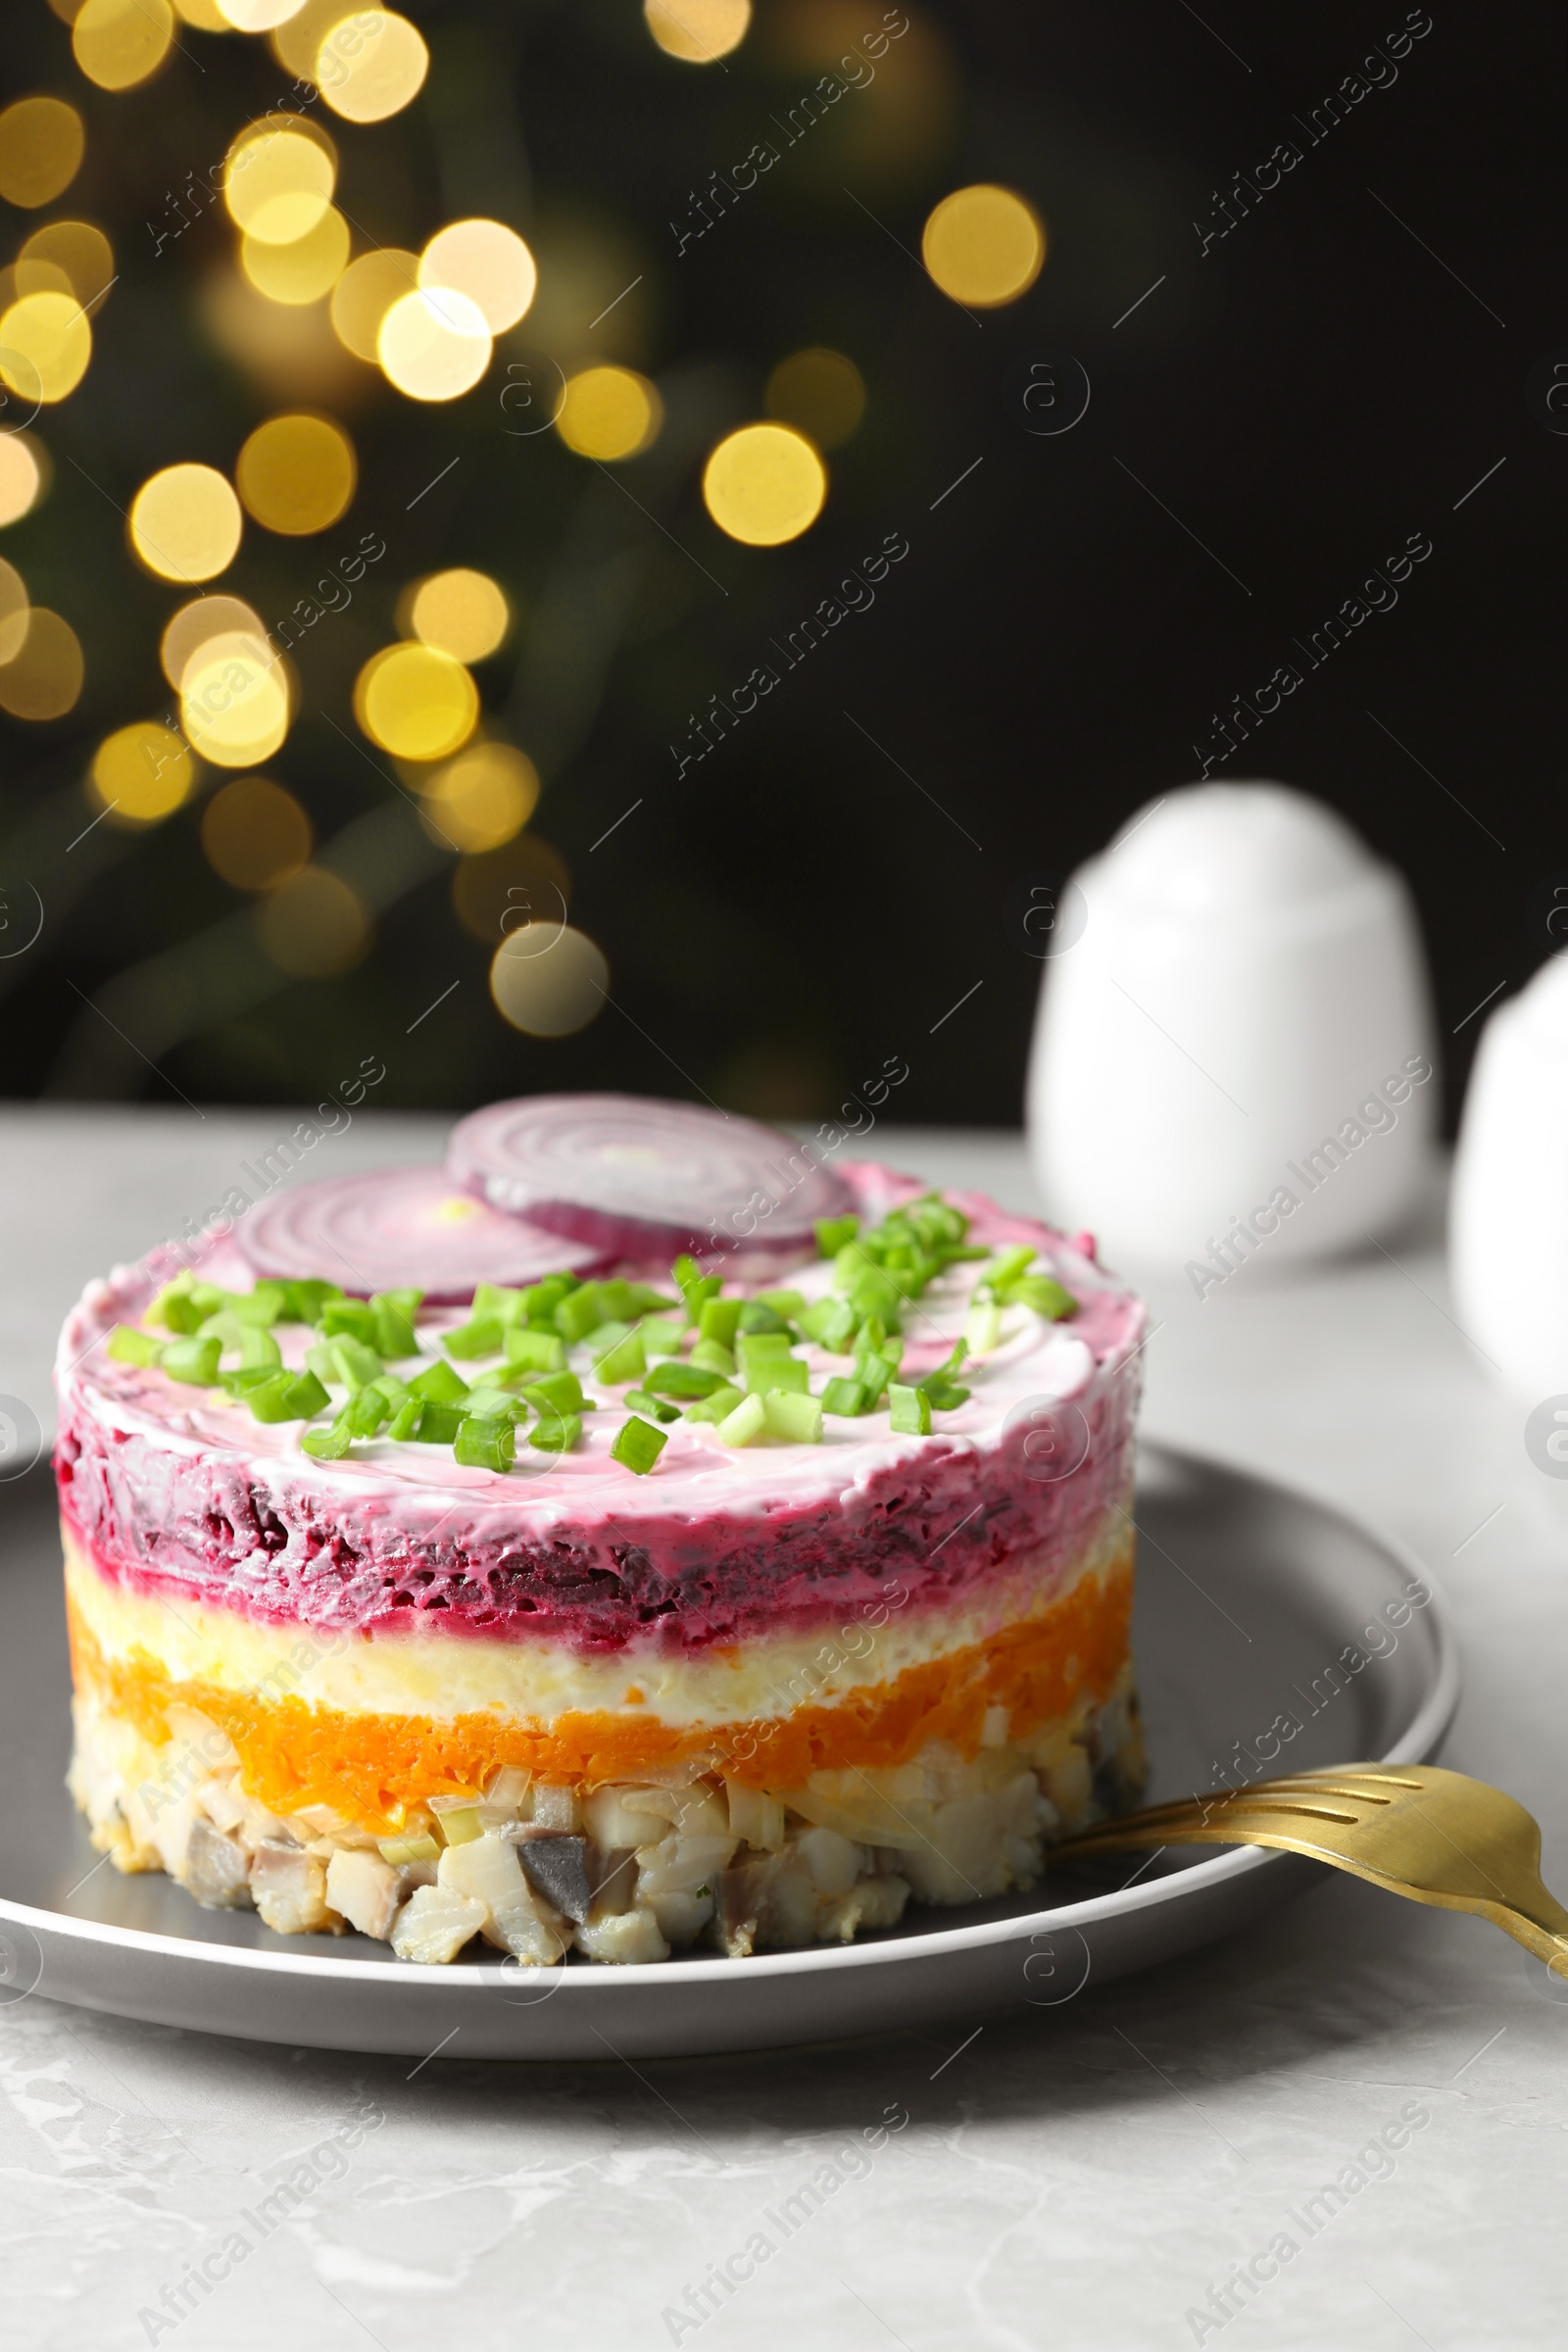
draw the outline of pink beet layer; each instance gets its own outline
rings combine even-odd
[[[442,1448],[378,1444],[364,1458],[319,1465],[298,1450],[298,1427],[262,1428],[239,1409],[105,1356],[99,1339],[144,1306],[150,1285],[125,1270],[90,1289],[62,1334],[58,1465],[63,1513],[106,1577],[175,1600],[180,1593],[275,1624],[562,1642],[583,1651],[695,1651],[767,1633],[811,1630],[899,1579],[915,1609],[948,1609],[1015,1569],[1046,1588],[1066,1573],[1128,1491],[1143,1305],[1071,1243],[975,1194],[952,1193],[987,1246],[1028,1239],[1082,1303],[1078,1316],[1004,1346],[932,1437],[893,1437],[881,1422],[828,1421],[828,1444],[730,1449],[677,1422],[655,1475],[637,1479],[608,1455],[618,1410],[586,1416],[583,1447],[568,1456],[531,1455],[506,1476],[458,1466]],[[922,1188],[867,1162],[842,1172],[871,1217]],[[950,1334],[912,1320],[906,1365],[917,1371],[945,1354]],[[235,1253],[220,1245],[202,1270],[238,1288]],[[932,1291],[931,1323],[958,1321]],[[791,1277],[805,1289],[828,1270],[806,1266]],[[842,1365],[822,1356],[812,1378]]]

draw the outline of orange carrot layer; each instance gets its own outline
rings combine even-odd
[[[246,1790],[278,1814],[312,1802],[328,1806],[367,1828],[396,1828],[406,1806],[434,1794],[479,1789],[502,1765],[521,1765],[549,1783],[595,1786],[698,1756],[716,1756],[730,1777],[761,1788],[799,1788],[817,1770],[898,1766],[911,1760],[930,1740],[948,1740],[967,1758],[977,1753],[988,1709],[1006,1707],[1013,1739],[1022,1740],[1083,1700],[1104,1702],[1129,1652],[1133,1563],[1124,1553],[1102,1578],[1087,1574],[1045,1609],[990,1637],[828,1704],[804,1704],[787,1717],[683,1729],[638,1713],[567,1712],[546,1726],[478,1711],[450,1718],[324,1709],[293,1696],[266,1699],[204,1680],[177,1681],[143,1647],[109,1659],[75,1609],[70,1610],[74,1684],[158,1745],[170,1739],[169,1707],[195,1708],[220,1726],[239,1754]]]

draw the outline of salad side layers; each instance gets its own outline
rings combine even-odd
[[[1142,1768],[1131,1674],[1131,1444],[1144,1309],[1077,1245],[966,1193],[939,1196],[868,1163],[840,1170],[844,1211],[763,1282],[690,1259],[573,1268],[437,1308],[411,1287],[347,1298],[329,1269],[271,1281],[225,1241],[164,1292],[126,1272],[91,1287],[62,1334],[58,1460],[78,1715],[73,1786],[98,1842],[123,1869],[166,1868],[205,1903],[253,1904],[280,1932],[357,1927],[416,1960],[451,1960],[477,1936],[518,1960],[655,1960],[702,1936],[736,1953],[892,1924],[909,1898],[959,1903],[1032,1882],[1049,1840],[1136,1789]]]

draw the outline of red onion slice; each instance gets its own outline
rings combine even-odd
[[[297,1184],[249,1211],[236,1225],[235,1239],[258,1277],[328,1279],[357,1297],[394,1287],[416,1286],[433,1304],[468,1300],[479,1281],[521,1286],[557,1271],[584,1272],[603,1263],[603,1253],[504,1214],[458,1187],[440,1167],[411,1167]]]
[[[666,1261],[674,1252],[792,1248],[810,1242],[814,1221],[855,1206],[850,1188],[808,1148],[752,1119],[681,1103],[620,1096],[528,1097],[487,1106],[458,1124],[450,1140],[446,1166],[453,1181],[533,1224],[616,1256]]]

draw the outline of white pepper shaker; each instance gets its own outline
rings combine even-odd
[[[1057,953],[1048,957],[1029,1078],[1029,1125],[1034,1164],[1054,1222],[1095,1230],[1108,1262],[1185,1277],[1200,1298],[1247,1267],[1325,1256],[1391,1228],[1406,1213],[1426,1178],[1438,1095],[1424,953],[1405,884],[1342,818],[1312,797],[1271,782],[1181,787],[1153,803],[1076,874]]]
[[[1568,1394],[1568,954],[1558,954],[1543,966],[1520,995],[1497,1005],[1484,1028],[1466,1097],[1455,1162],[1450,1212],[1450,1259],[1457,1319],[1509,1388],[1530,1404]]]

